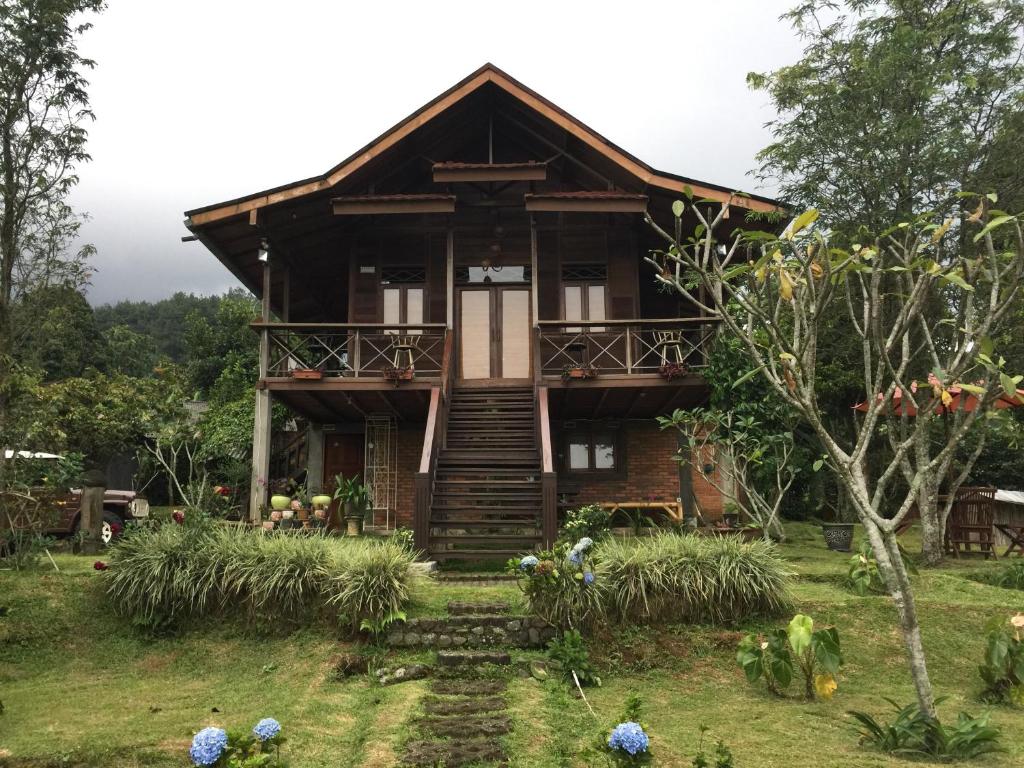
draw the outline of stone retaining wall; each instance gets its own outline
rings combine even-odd
[[[476,648],[494,646],[508,646],[524,648],[537,648],[545,646],[556,635],[555,630],[540,619],[521,616],[495,615],[477,615],[473,616],[454,616],[446,618],[433,618],[411,619],[400,626],[391,629],[386,642],[393,647],[418,648]]]

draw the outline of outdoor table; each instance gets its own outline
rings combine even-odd
[[[1009,539],[1010,543],[1003,555],[1005,557],[1016,551],[1017,557],[1024,556],[1024,525],[1019,525],[1004,523],[995,523],[995,527]]]

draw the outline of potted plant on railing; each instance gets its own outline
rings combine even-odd
[[[358,474],[346,479],[339,473],[335,478],[336,489],[334,493],[334,498],[339,501],[343,509],[347,536],[360,536],[363,520],[369,504],[369,489],[359,481]]]
[[[324,374],[322,369],[318,368],[309,368],[299,367],[291,370],[290,373],[291,378],[303,380],[318,380],[322,379]]]
[[[687,372],[687,368],[684,362],[664,362],[659,368],[659,374],[668,381],[685,376]]]
[[[577,379],[582,380],[593,379],[597,377],[597,372],[593,367],[580,364],[571,364],[565,366],[562,371],[562,379],[567,380]]]
[[[392,381],[397,385],[400,381],[409,381],[413,380],[415,373],[414,366],[409,366],[397,367],[393,366],[384,370],[384,375],[387,380]]]

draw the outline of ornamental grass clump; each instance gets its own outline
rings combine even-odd
[[[390,618],[401,615],[403,605],[408,601],[411,584],[410,566],[413,559],[412,553],[401,544],[387,540],[379,542],[363,540],[355,542],[346,542],[344,548],[338,550],[327,587],[328,603],[337,612],[339,623],[357,630],[364,621],[379,624]]]
[[[608,541],[595,554],[597,579],[605,583],[605,612],[614,619],[647,624],[669,622],[726,623],[757,615],[777,615],[789,606],[788,581],[789,573],[773,544],[764,541],[742,542],[729,537],[703,537],[686,534],[666,534],[635,541]]]
[[[301,536],[263,533],[249,530],[169,525],[128,535],[111,549],[111,565],[103,574],[106,590],[118,614],[151,631],[175,629],[201,618],[213,616],[238,618],[266,625],[295,625],[337,612],[345,623],[381,618],[400,609],[408,597],[409,573],[413,555],[399,544],[340,541],[319,535]]]

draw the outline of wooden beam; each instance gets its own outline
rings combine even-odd
[[[455,213],[455,195],[426,195],[422,196],[406,195],[382,196],[367,196],[339,197],[332,199],[332,210],[335,215],[400,214],[419,213]]]
[[[526,210],[532,212],[578,212],[601,213],[642,213],[646,211],[647,205],[647,196],[629,197],[571,197],[555,195],[548,196],[528,194],[524,196]]]
[[[433,181],[438,182],[465,182],[469,183],[511,181],[545,181],[547,176],[545,165],[533,162],[523,163],[489,164],[454,163],[438,163],[433,166]]]

